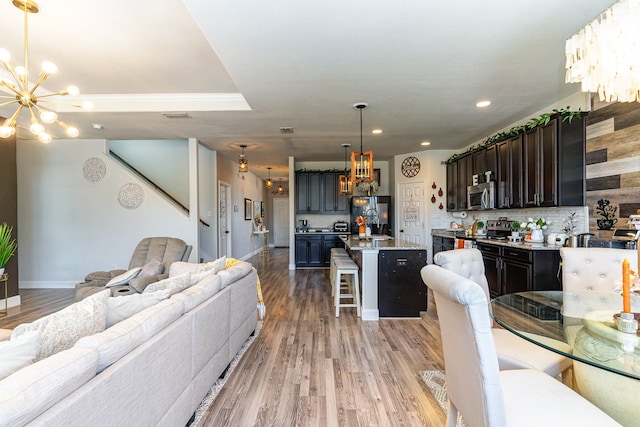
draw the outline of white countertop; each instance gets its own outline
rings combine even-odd
[[[379,250],[426,250],[427,246],[404,241],[406,240],[397,240],[392,237],[385,235],[373,235],[369,238],[362,240],[356,235],[348,235],[346,236],[342,235],[341,239],[351,251],[360,250],[368,250],[372,249]]]

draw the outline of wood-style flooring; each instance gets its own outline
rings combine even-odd
[[[329,271],[321,269],[288,271],[288,249],[271,249],[268,254],[256,256],[249,260],[259,273],[267,311],[260,333],[201,420],[199,426],[279,426],[441,426],[445,424],[445,415],[421,381],[418,371],[444,369],[438,322],[431,292],[428,309],[421,319],[383,319],[379,321],[363,321],[356,316],[354,308],[343,309],[337,319],[330,294]],[[73,303],[74,290],[27,290],[21,290],[22,306],[18,309],[12,309],[8,317],[0,318],[0,328],[11,328],[22,322],[28,322]]]

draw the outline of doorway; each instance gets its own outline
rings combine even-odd
[[[231,256],[231,244],[232,240],[230,235],[231,231],[231,217],[229,209],[232,205],[231,196],[231,186],[227,183],[219,180],[218,197],[218,257]]]
[[[398,184],[398,212],[399,238],[411,243],[420,244],[425,244],[425,232],[426,226],[425,216],[426,212],[424,198],[424,182],[406,182]]]
[[[273,199],[273,241],[274,247],[289,247],[289,198],[278,197]]]

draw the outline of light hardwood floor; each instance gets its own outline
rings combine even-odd
[[[249,259],[259,272],[267,313],[261,331],[199,424],[203,426],[439,426],[445,425],[445,415],[421,381],[418,371],[444,368],[440,336],[433,296],[429,291],[429,307],[422,319],[385,319],[378,321],[363,321],[355,315],[355,309],[342,309],[340,317],[336,318],[331,298],[328,270],[304,270],[288,271],[288,249],[271,249],[268,254]],[[0,318],[0,328],[10,328],[57,310],[73,302],[73,290],[22,290],[21,295],[23,304],[19,311],[13,310],[8,318]]]

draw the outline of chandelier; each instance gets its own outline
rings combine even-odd
[[[271,167],[267,167],[269,175],[268,179],[266,181],[266,187],[268,188],[272,188],[273,186],[273,181],[270,176],[270,170],[272,169]]]
[[[59,120],[56,112],[49,108],[44,108],[43,103],[60,104],[53,97],[70,95],[75,96],[79,94],[78,88],[74,86],[52,93],[36,93],[36,91],[45,80],[58,71],[56,65],[46,60],[42,65],[42,69],[36,82],[31,84],[29,80],[28,47],[28,13],[38,13],[40,7],[31,0],[13,0],[13,5],[24,12],[24,67],[12,65],[10,53],[6,49],[0,48],[0,61],[11,75],[14,81],[6,78],[0,78],[0,89],[11,95],[0,95],[0,100],[5,99],[9,101],[0,102],[0,107],[17,103],[17,109],[11,117],[5,120],[0,128],[0,138],[7,138],[13,136],[16,132],[17,119],[23,109],[29,110],[30,118],[30,131],[43,143],[50,143],[52,138],[42,123],[49,124],[55,123],[64,130],[69,137],[77,137],[79,133],[78,129]],[[71,106],[88,110],[93,107],[92,103],[86,102],[81,104],[75,103],[67,103]]]
[[[352,188],[352,183],[348,174],[347,165],[347,150],[350,146],[350,144],[342,144],[342,147],[344,147],[345,155],[345,161],[344,174],[339,174],[339,193],[342,195],[349,195],[353,193]]]
[[[280,179],[279,184],[277,189],[272,191],[272,194],[277,195],[288,195],[289,191],[289,189],[282,186],[282,179]]]
[[[612,102],[627,102],[640,101],[640,3],[636,0],[619,0],[565,42],[566,63],[566,83],[580,83],[582,92],[598,93],[601,101]]]
[[[248,146],[244,145],[240,145],[241,149],[242,147],[242,152],[239,158],[238,163],[238,171],[243,173],[248,172],[248,161],[245,156],[244,149]]]
[[[373,151],[364,152],[363,147],[363,141],[362,110],[367,108],[368,104],[364,102],[355,103],[353,107],[359,110],[360,114],[360,152],[352,152],[351,157],[351,181],[353,185],[359,182],[369,182],[373,181]]]

